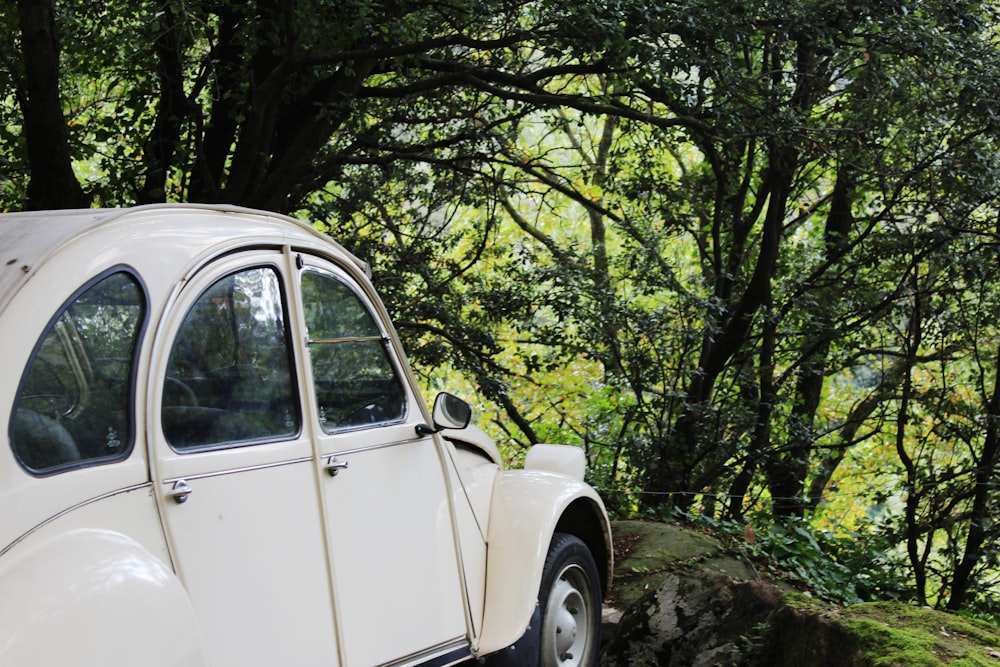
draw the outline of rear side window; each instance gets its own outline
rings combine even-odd
[[[10,441],[16,457],[25,468],[36,474],[45,474],[95,463],[119,460],[128,454],[134,440],[134,412],[132,388],[139,340],[146,318],[146,304],[143,290],[134,276],[127,271],[117,271],[98,280],[69,302],[49,324],[44,335],[37,345],[21,379],[10,425]]]
[[[253,267],[225,276],[205,290],[187,313],[171,349],[163,390],[161,416],[164,435],[174,450],[185,451],[242,445],[294,436],[300,431],[300,414],[293,380],[285,304],[279,275],[272,267]]]
[[[322,428],[327,432],[382,424],[400,420],[405,416],[405,404],[402,386],[389,355],[389,340],[382,332],[372,315],[355,292],[343,282],[332,275],[308,269],[302,275],[301,281],[318,412]]]

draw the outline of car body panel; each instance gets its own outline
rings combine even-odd
[[[343,632],[347,664],[372,665],[387,663],[400,655],[415,655],[437,645],[466,643],[467,621],[447,488],[433,440],[411,438],[339,455],[350,467],[323,481],[329,541],[336,581],[337,604]],[[392,628],[392,642],[386,642],[385,628]],[[393,525],[394,530],[378,530],[371,527]]]
[[[4,224],[0,228],[0,247],[6,251],[0,256],[0,307],[2,309],[39,269],[42,264],[70,239],[76,239],[87,230],[100,224],[110,213],[106,210],[81,210],[79,211],[5,214]],[[58,228],[49,233],[39,233],[39,229],[47,229],[50,222]]]

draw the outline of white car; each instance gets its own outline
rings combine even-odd
[[[612,547],[608,519],[600,497],[583,481],[584,455],[577,447],[538,444],[528,452],[523,470],[504,470],[494,443],[469,423],[470,407],[443,393],[429,412],[364,263],[306,224],[283,216],[226,206],[162,205],[130,209],[0,214],[0,417],[7,445],[0,448],[0,665],[171,666],[186,667],[448,665],[479,658],[488,663],[580,667],[597,663],[601,602],[611,574]]]

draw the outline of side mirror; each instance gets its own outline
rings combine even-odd
[[[472,409],[470,405],[463,400],[449,393],[443,392],[438,394],[435,400],[432,414],[434,424],[433,428],[422,423],[415,428],[420,436],[438,432],[445,429],[465,429],[471,421]]]

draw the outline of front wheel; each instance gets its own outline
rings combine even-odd
[[[592,554],[583,542],[572,534],[556,533],[552,539],[543,571],[539,599],[541,611],[540,667],[593,667],[597,662],[600,641],[601,601],[599,578]]]

